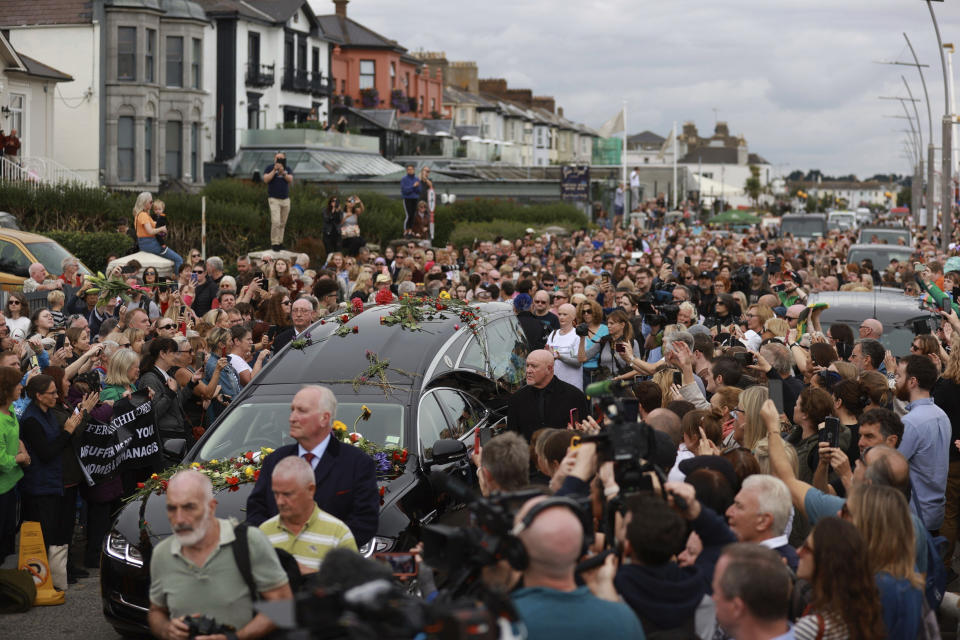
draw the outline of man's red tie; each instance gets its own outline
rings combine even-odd
[[[312,461],[317,457],[311,452],[306,452],[302,457],[309,463],[312,465]]]

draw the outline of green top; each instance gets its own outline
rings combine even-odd
[[[15,459],[19,449],[19,425],[12,404],[8,409],[11,415],[0,414],[0,494],[4,494],[11,490],[23,476],[22,468],[16,463]]]
[[[149,574],[151,579],[149,598],[151,603],[167,609],[172,618],[200,612],[222,624],[228,624],[239,630],[255,616],[249,590],[237,566],[231,546],[235,541],[233,520],[217,518],[220,530],[219,545],[210,554],[202,566],[197,566],[183,555],[181,544],[175,535],[169,535],[155,547],[151,557]],[[254,582],[261,593],[281,587],[288,583],[288,578],[266,536],[256,526],[247,529],[251,565]]]
[[[114,385],[107,385],[102,388],[99,399],[101,402],[110,401],[115,402],[119,400],[128,389],[123,385]],[[132,385],[133,389],[136,389],[136,384]]]
[[[313,512],[298,534],[294,534],[280,522],[280,517],[277,515],[265,521],[259,526],[274,547],[282,549],[293,555],[298,564],[318,572],[323,558],[331,550],[337,548],[346,548],[357,552],[357,545],[351,532],[345,523],[314,505]]]

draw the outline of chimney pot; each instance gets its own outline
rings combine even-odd
[[[345,18],[347,17],[347,11],[346,7],[349,1],[350,0],[333,0],[335,7],[335,13],[338,17]]]

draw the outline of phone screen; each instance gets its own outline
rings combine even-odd
[[[579,411],[577,408],[572,408],[569,413],[571,427],[574,427],[580,422]]]
[[[681,386],[682,384],[682,372],[678,371],[674,371],[673,374],[673,383],[676,385]]]
[[[825,427],[818,432],[818,438],[819,442],[827,442],[829,446],[834,448],[838,446],[840,424],[838,418],[831,416],[825,419]]]
[[[783,381],[779,379],[770,379],[767,383],[768,385],[769,397],[775,404],[778,414],[784,413]]]

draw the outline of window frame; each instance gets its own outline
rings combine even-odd
[[[144,178],[147,183],[153,180],[153,169],[154,131],[154,127],[155,119],[151,117],[144,118]]]
[[[361,59],[359,62],[359,87],[361,90],[368,89],[372,89],[376,88],[376,61],[372,59]],[[367,63],[370,65],[371,71],[365,73],[364,68]],[[365,84],[365,80],[369,81],[369,85]]]
[[[191,43],[192,47],[191,52],[191,86],[193,89],[202,90],[202,69],[203,47],[203,42],[201,38],[192,38]]]
[[[136,182],[136,120],[134,116],[126,115],[117,117],[117,179],[121,182]],[[128,139],[124,140],[124,129],[127,129]]]
[[[183,175],[183,122],[179,120],[168,120],[165,126],[165,154],[164,169],[168,178],[177,179],[182,179]],[[172,151],[169,143],[171,139],[171,127],[175,128],[179,134],[176,137],[176,150]],[[170,159],[172,153],[176,153],[176,172],[171,173],[170,168]]]
[[[157,35],[157,30],[148,28],[146,30],[144,58],[145,65],[144,74],[144,81],[148,83],[154,83],[156,80],[156,71],[155,67],[156,61]]]
[[[184,36],[171,36],[167,35],[165,42],[165,74],[164,83],[166,87],[175,88],[184,88],[183,78],[184,54]],[[173,43],[179,43],[179,58],[173,57],[170,55],[174,49],[171,45]],[[171,64],[176,70],[176,74],[171,74]],[[172,79],[171,75],[175,76]]]
[[[117,28],[117,56],[116,77],[118,82],[137,82],[137,26],[119,25]],[[123,34],[132,34],[132,42],[127,40],[120,35]],[[125,50],[125,46],[132,44],[132,50]],[[122,69],[129,67],[129,73],[125,74]]]

